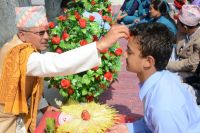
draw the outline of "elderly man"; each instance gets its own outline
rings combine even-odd
[[[28,132],[34,132],[36,122],[37,110],[39,101],[43,91],[42,86],[42,77],[63,75],[67,75],[81,72],[89,69],[100,64],[99,50],[111,47],[118,39],[123,37],[128,38],[129,34],[127,27],[123,26],[113,26],[103,40],[98,41],[64,53],[60,54],[49,52],[41,55],[40,51],[47,49],[48,45],[47,42],[49,38],[47,32],[47,25],[48,25],[45,12],[45,8],[41,6],[35,7],[24,7],[16,9],[16,18],[17,26],[19,30],[18,34],[14,36],[12,40],[4,45],[1,49],[0,54],[0,77],[0,121],[1,133],[6,133],[21,132],[25,129]],[[30,105],[28,107],[27,101],[30,97],[31,99]]]
[[[198,6],[194,5],[184,5],[180,13],[177,24],[179,32],[178,31],[177,37],[177,41],[176,52],[178,59],[177,61],[169,61],[168,66],[167,64],[167,69],[174,72],[178,72],[183,79],[184,80],[189,77],[193,76],[197,70],[200,60],[200,13],[200,9]]]

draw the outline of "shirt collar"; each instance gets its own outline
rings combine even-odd
[[[163,71],[158,71],[153,74],[142,84],[141,83],[139,84],[140,88],[139,96],[141,101],[142,101],[145,96],[150,89],[154,87],[152,87],[156,82],[157,84],[157,81],[161,78],[162,72]]]

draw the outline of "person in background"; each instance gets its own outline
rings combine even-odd
[[[126,25],[131,24],[136,20],[134,19],[137,19],[141,17],[145,17],[147,15],[149,8],[149,0],[125,0],[116,18],[116,19],[118,23],[122,23]]]
[[[6,43],[0,50],[0,97],[0,121],[1,133],[28,132],[34,132],[36,125],[37,110],[43,90],[43,77],[48,77],[68,75],[85,71],[99,65],[101,62],[99,54],[99,51],[112,46],[118,39],[123,37],[128,39],[129,35],[128,27],[121,25],[113,25],[109,32],[107,34],[104,39],[94,42],[73,50],[60,54],[51,52],[47,52],[43,54],[40,52],[48,48],[48,43],[49,37],[47,33],[48,28],[48,24],[46,16],[45,8],[42,6],[34,6],[32,7],[16,7],[16,22],[18,30],[19,30],[17,35],[15,35],[11,41]],[[28,99],[31,101],[28,104]]]
[[[198,66],[200,61],[200,23],[200,9],[198,6],[194,5],[183,5],[181,10],[179,14],[177,25],[178,29],[177,37],[176,54],[178,59],[174,61],[169,61],[168,66],[167,64],[167,69],[173,72],[178,72],[178,74],[182,77],[183,81],[184,82],[188,82],[184,80],[194,75],[197,71]],[[196,98],[200,100],[200,95]],[[198,88],[193,88],[196,89]]]
[[[166,70],[165,69],[171,55],[172,48],[173,42],[171,38],[173,36],[166,26],[160,23],[154,22],[152,23],[144,23],[136,25],[135,29],[130,29],[131,36],[129,40],[126,53],[127,63],[126,69],[131,72],[136,73],[140,81],[139,86],[140,86],[139,97],[143,103],[144,111],[144,118],[143,118],[132,123],[123,124],[119,124],[112,127],[106,133],[198,133],[200,130],[200,110],[194,101],[191,94],[187,89],[187,86],[181,82],[180,78],[175,74]]]
[[[169,12],[170,8],[167,2],[163,0],[153,0],[150,5],[150,17],[153,19],[149,21],[154,22],[158,22],[163,24],[172,32],[173,32],[174,35],[176,35],[177,31],[176,25],[173,19],[170,17]]]

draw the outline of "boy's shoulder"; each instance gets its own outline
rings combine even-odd
[[[184,100],[184,94],[185,86],[183,86],[179,77],[175,74],[168,71],[164,71],[163,70],[162,75],[155,85],[154,87],[155,87],[153,91],[150,93],[151,97],[152,100],[154,105],[158,107],[167,108],[165,109],[170,108],[175,104],[173,103],[177,103],[177,102],[181,104]]]

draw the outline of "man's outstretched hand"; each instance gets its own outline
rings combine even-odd
[[[124,25],[113,25],[106,35],[105,36],[105,37],[98,41],[97,44],[97,49],[100,50],[101,50],[112,47],[112,45],[116,43],[118,39],[123,38],[128,39],[130,35],[129,33],[129,29]]]

